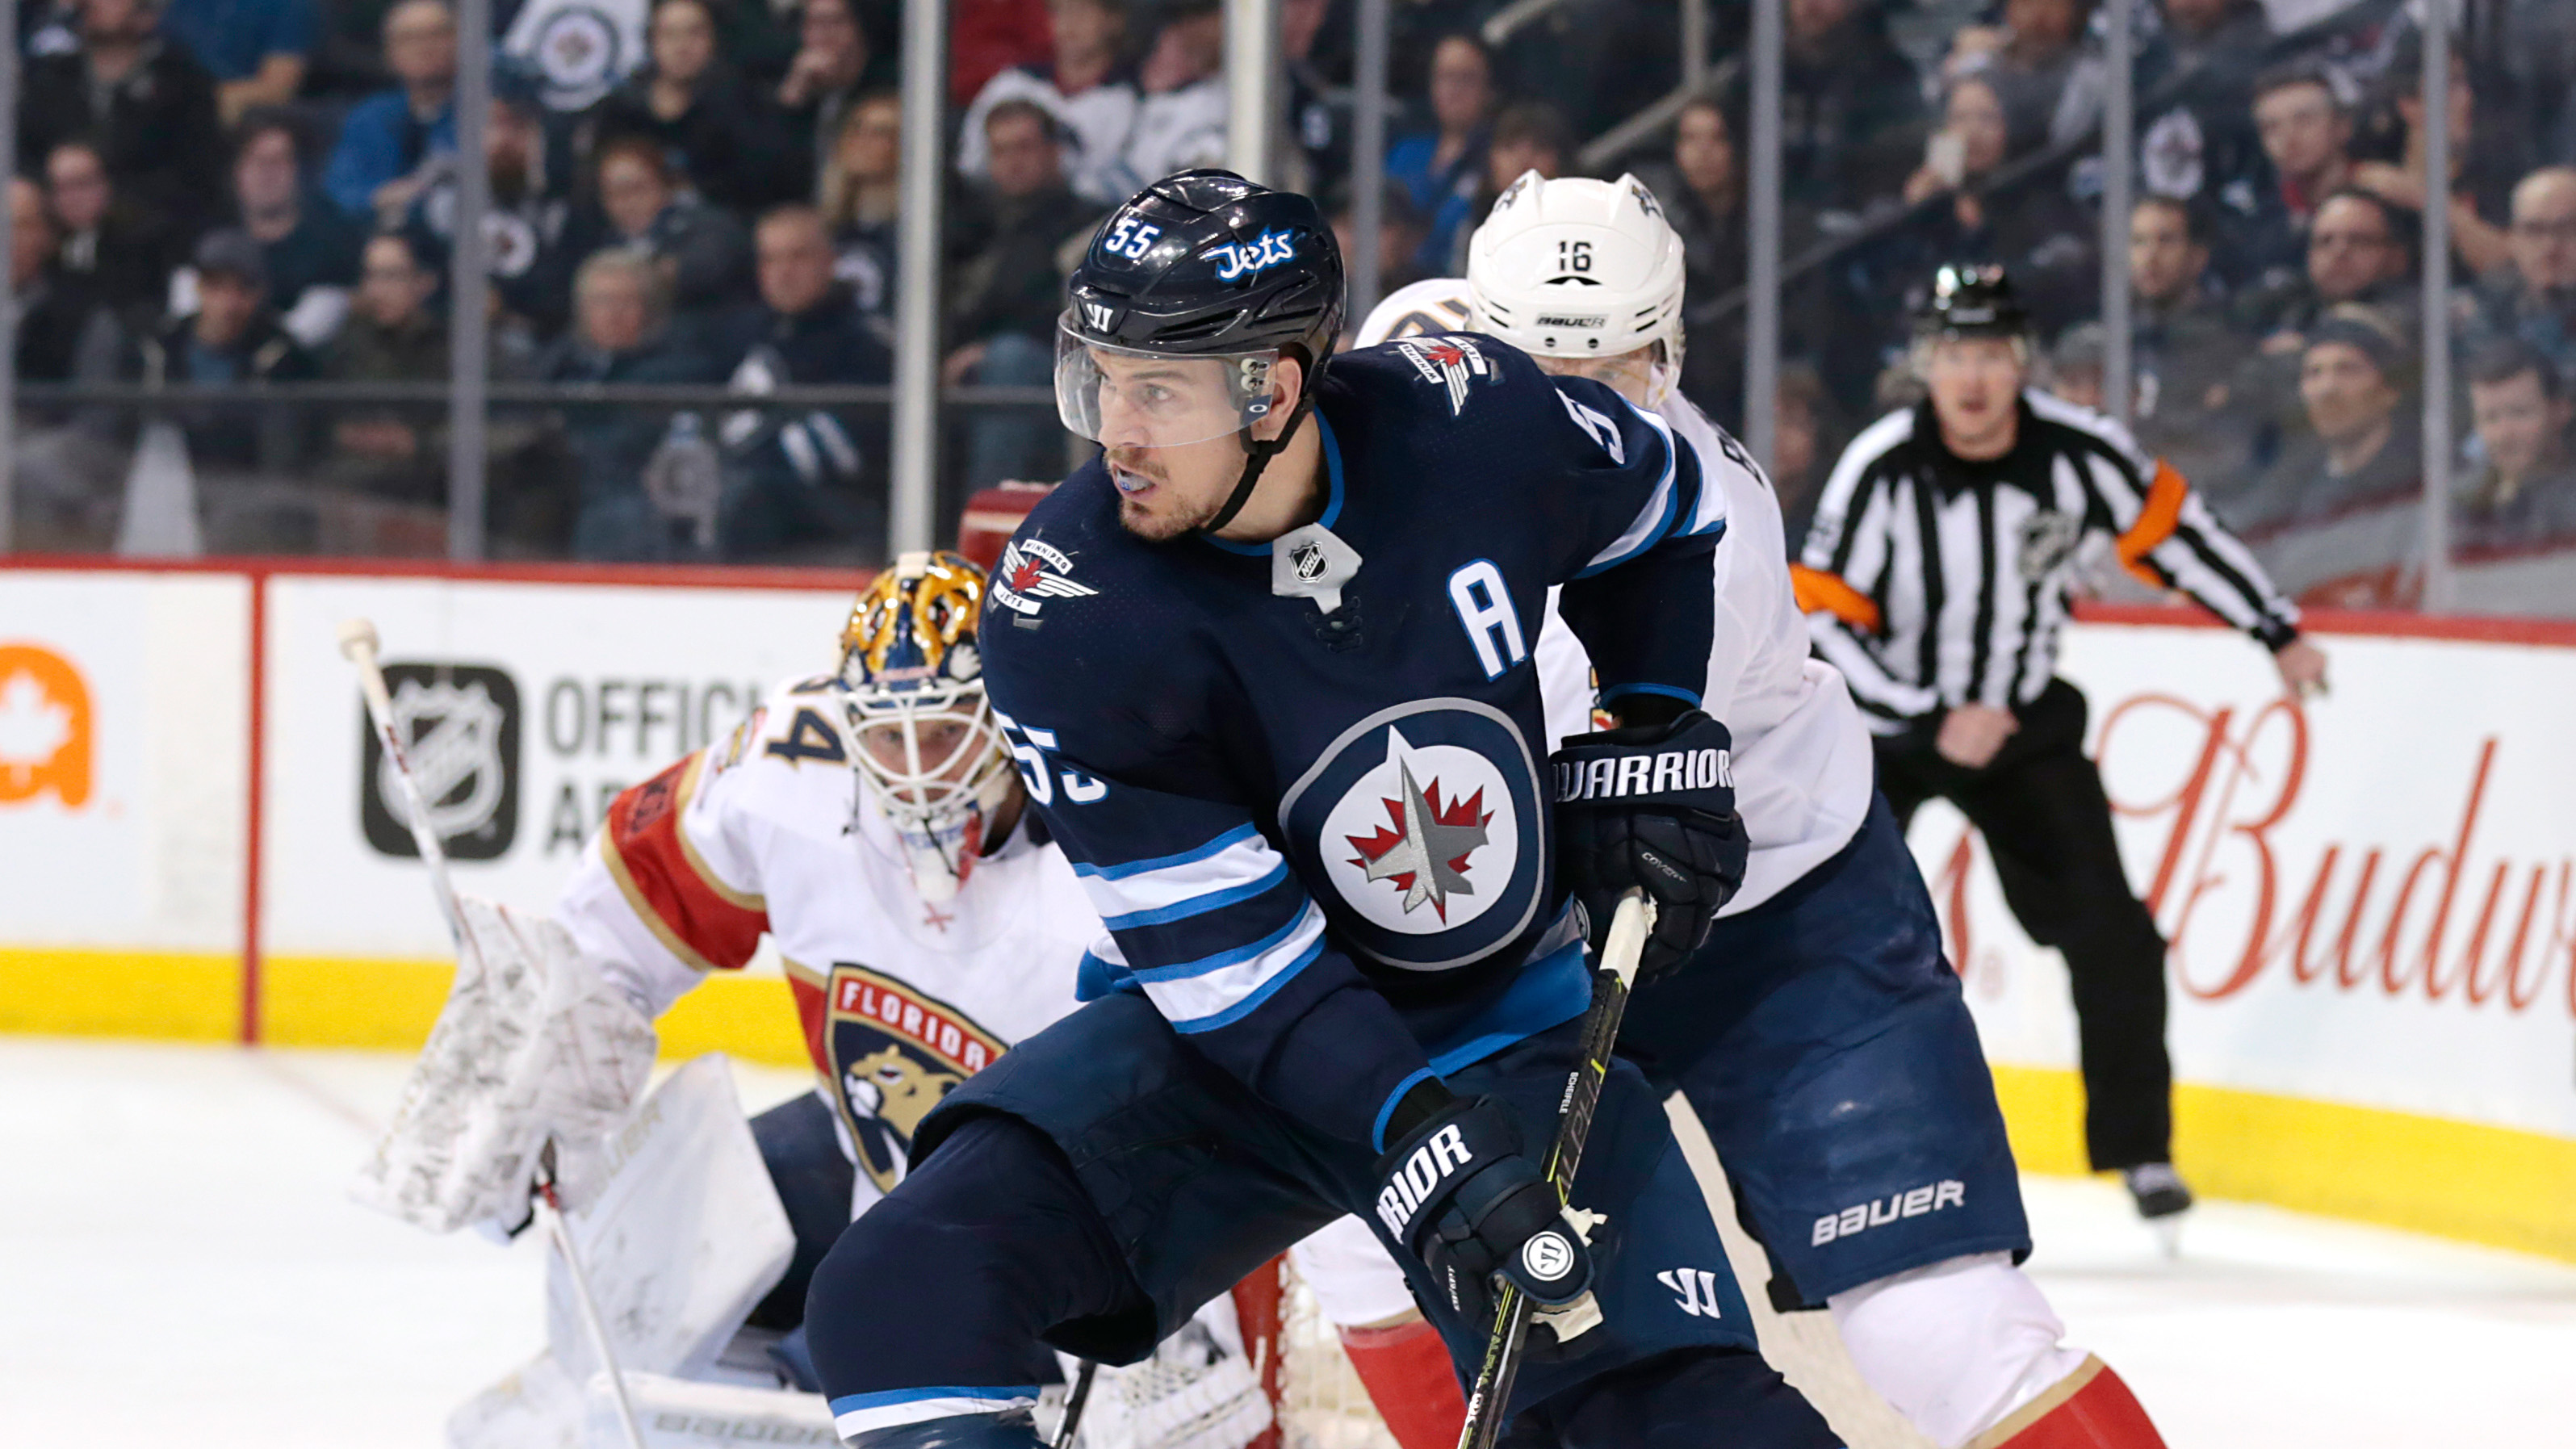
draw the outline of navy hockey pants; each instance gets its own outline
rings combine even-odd
[[[1756,908],[1717,920],[1705,945],[1678,970],[1638,988],[1620,1043],[1660,1089],[1682,1091],[1712,1138],[1738,1200],[1739,1217],[1772,1258],[1771,1298],[1777,1308],[1820,1307],[1828,1296],[1895,1273],[1972,1253],[2030,1250],[2017,1173],[1975,1027],[1941,947],[1937,920],[1917,866],[1885,801],[1875,799],[1862,827],[1841,852]]]
[[[985,1412],[1035,1395],[1025,1350],[1034,1340],[1108,1363],[1134,1362],[1192,1312],[1278,1252],[1347,1211],[1373,1222],[1374,1152],[1315,1135],[1260,1101],[1186,1047],[1144,998],[1122,993],[1096,1001],[1021,1045],[956,1091],[921,1125],[911,1175],[844,1235],[815,1277],[806,1320],[814,1356],[844,1438],[929,1413]],[[1835,1436],[1753,1351],[1752,1324],[1701,1196],[1651,1088],[1624,1063],[1611,1074],[1571,1200],[1608,1218],[1592,1235],[1603,1324],[1564,1348],[1539,1331],[1513,1400],[1522,1433],[1580,1446],[1833,1446]],[[1580,1026],[1569,1021],[1448,1074],[1455,1091],[1500,1097],[1533,1143],[1548,1141]],[[1406,1252],[1394,1250],[1465,1373],[1482,1357],[1482,1326],[1457,1322]]]

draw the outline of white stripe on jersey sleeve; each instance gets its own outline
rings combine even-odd
[[[1666,461],[1660,479],[1640,512],[1624,532],[1588,561],[1577,577],[1600,572],[1645,552],[1671,533],[1677,472],[1677,443],[1669,424],[1659,416],[1628,403],[1629,411],[1652,426],[1662,440]],[[1710,528],[1724,524],[1724,504],[1721,496],[1710,502],[1714,490],[1703,484],[1696,513],[1714,507],[1715,517]],[[1575,405],[1570,397],[1565,399],[1570,407]],[[1690,532],[1703,531],[1695,526]]]
[[[1153,925],[1181,919],[1252,897],[1276,884],[1286,872],[1286,862],[1250,824],[1243,825],[1190,852],[1106,868],[1077,862],[1073,867],[1093,906],[1112,930]]]
[[[1211,1030],[1227,1025],[1258,1008],[1275,990],[1321,954],[1325,924],[1321,910],[1310,900],[1296,919],[1266,939],[1194,961],[1134,971],[1135,978],[1175,1031],[1185,1034]]]

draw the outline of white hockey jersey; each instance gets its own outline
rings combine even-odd
[[[1838,852],[1860,828],[1874,792],[1874,763],[1869,737],[1840,673],[1811,655],[1806,623],[1792,593],[1781,513],[1771,487],[1738,447],[1687,400],[1675,395],[1658,409],[1726,489],[1727,538],[1716,553],[1717,625],[1703,707],[1730,730],[1737,803],[1752,844],[1745,883],[1720,915],[1738,914],[1757,906]],[[1535,651],[1551,734],[1558,740],[1594,728],[1591,660],[1555,608],[1554,596]],[[1416,333],[1470,329],[1466,281],[1445,277],[1413,283],[1382,300],[1361,326],[1354,345],[1364,347]]]
[[[914,1128],[947,1091],[1004,1051],[1072,1010],[1079,960],[1103,929],[1060,849],[1032,835],[1031,815],[976,865],[955,897],[933,908],[915,892],[890,824],[864,796],[836,718],[838,683],[829,676],[781,686],[734,732],[620,795],[558,903],[555,914],[608,978],[654,1017],[711,972],[746,966],[764,932],[777,943],[816,1073],[859,1169],[855,1211],[901,1180]]]

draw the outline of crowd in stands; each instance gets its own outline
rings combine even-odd
[[[2569,424],[2576,373],[2576,7],[2559,0],[2491,0],[2450,36],[2448,255],[2424,257],[2424,36],[2397,0],[2141,0],[2135,9],[2138,202],[2127,220],[2138,428],[2311,600],[2406,605],[2422,576],[2412,528],[2427,447],[2452,455],[2463,558],[2576,546]],[[887,411],[763,405],[777,389],[889,381],[900,208],[897,0],[499,0],[483,163],[490,181],[491,376],[507,382],[692,384],[740,394],[740,408],[495,407],[489,525],[496,550],[600,559],[871,559],[884,544]],[[458,216],[457,21],[445,0],[34,0],[18,8],[23,69],[11,263],[22,381],[438,383],[448,371],[445,279]],[[1938,261],[2004,261],[2039,321],[2042,374],[2068,396],[2099,401],[2104,22],[2089,0],[1788,0],[1784,93],[1783,352],[1774,471],[1795,524],[1857,427],[1912,398],[1905,321]],[[1322,196],[1350,246],[1375,250],[1383,288],[1462,270],[1467,234],[1519,174],[1637,174],[1685,237],[1690,277],[1685,390],[1729,426],[1742,427],[1747,5],[1715,0],[1708,85],[1621,150],[1602,138],[1680,81],[1673,0],[1567,0],[1490,45],[1480,35],[1502,0],[1420,0],[1395,7],[1396,90],[1379,237],[1350,230],[1351,0],[1284,0],[1289,183]],[[1146,180],[1224,156],[1227,103],[1219,0],[952,0],[941,376],[950,385],[1046,385],[1063,273],[1102,214]],[[438,547],[447,425],[435,404],[393,401],[322,408],[180,406],[148,414],[179,429],[206,505],[209,548]],[[20,430],[21,544],[105,547],[145,413],[35,407]],[[1063,470],[1067,440],[1045,407],[993,406],[958,416],[947,444],[949,492]],[[2421,437],[2421,302],[2425,267],[2440,268],[2455,347],[2456,438]],[[281,478],[321,504],[279,506]]]

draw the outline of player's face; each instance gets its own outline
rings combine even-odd
[[[1098,398],[1099,438],[1111,478],[1120,492],[1121,523],[1131,532],[1155,542],[1177,536],[1210,521],[1224,502],[1244,464],[1240,409],[1228,384],[1228,364],[1222,359],[1139,357],[1093,348],[1090,354],[1099,371]]]
[[[961,784],[980,762],[978,752],[969,748],[978,734],[967,721],[951,716],[933,715],[910,720],[909,744],[904,720],[873,721],[860,730],[860,745],[871,761],[889,776],[926,781],[933,784]]]
[[[2024,371],[2019,351],[2010,339],[1991,337],[1940,338],[1931,345],[1923,375],[1943,432],[1952,444],[1981,448],[2000,440],[2008,446],[2017,419],[2016,406]]]
[[[1534,359],[1542,371],[1553,375],[1586,377],[1611,387],[1632,403],[1644,408],[1652,391],[1655,349],[1652,345],[1612,356],[1595,358],[1538,356]]]

